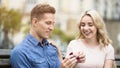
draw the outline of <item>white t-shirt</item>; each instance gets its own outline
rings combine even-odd
[[[78,63],[76,67],[74,68],[103,68],[105,60],[110,59],[114,60],[114,49],[111,44],[110,44],[104,48],[103,49],[102,51],[99,46],[94,48],[90,48],[85,46],[80,39],[78,40],[72,40],[69,44],[67,48],[67,51],[66,56],[70,55],[68,54],[72,52],[74,53],[74,54],[80,51],[84,52],[85,54],[85,59],[86,57],[85,63]]]

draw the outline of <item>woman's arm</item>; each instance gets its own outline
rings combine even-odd
[[[60,68],[74,68],[75,64],[76,66],[77,61],[74,55],[71,55],[66,58],[63,60],[62,55],[59,49],[56,45],[55,42],[51,41],[49,41],[49,43],[56,47],[58,54],[59,58],[61,62]]]
[[[114,56],[114,49],[112,45],[110,43],[106,48],[106,56],[104,66],[104,68],[113,68],[114,64],[115,57]]]
[[[105,68],[113,68],[114,60],[107,59],[105,62],[104,67]]]

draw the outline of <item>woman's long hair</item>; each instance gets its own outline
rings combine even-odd
[[[89,11],[85,11],[85,12],[81,14],[79,26],[79,34],[77,38],[77,39],[81,39],[79,38],[84,39],[85,38],[81,31],[81,27],[80,29],[81,25],[81,19],[86,15],[90,16],[92,19],[94,23],[94,25],[97,29],[97,40],[98,42],[102,47],[107,46],[107,45],[112,43],[112,42],[108,36],[107,33],[106,27],[104,22],[102,18],[98,13],[97,11],[93,10],[87,10]]]

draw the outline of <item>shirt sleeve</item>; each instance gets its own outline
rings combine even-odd
[[[106,54],[107,52],[106,57],[106,59],[110,59],[114,60],[115,58],[114,53],[114,49],[110,43],[106,48]]]
[[[28,60],[25,54],[20,50],[13,50],[10,57],[10,61],[12,68],[30,68]]]

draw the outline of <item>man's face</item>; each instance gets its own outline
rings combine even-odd
[[[37,21],[37,24],[35,28],[36,33],[40,40],[41,39],[45,39],[49,38],[50,33],[51,33],[54,28],[55,18],[54,14],[50,13],[45,13],[41,19]]]

